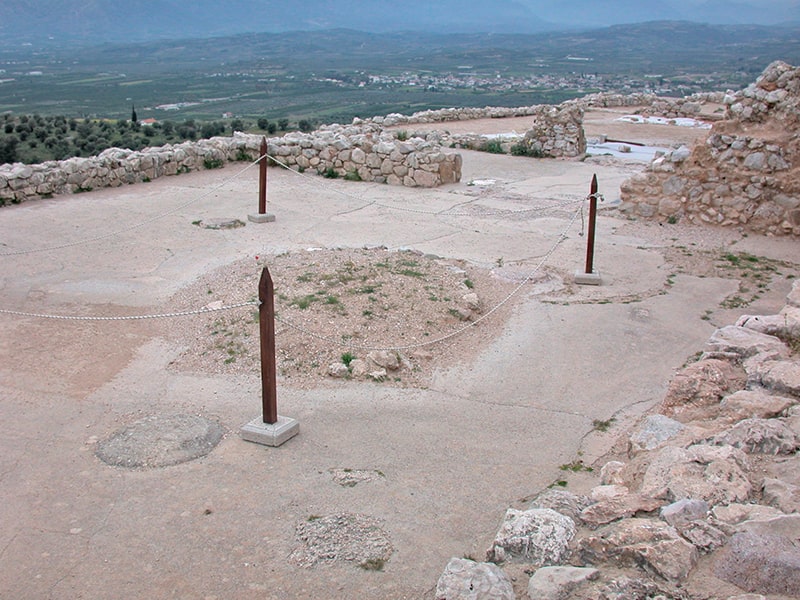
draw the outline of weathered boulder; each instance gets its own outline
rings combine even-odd
[[[685,498],[701,499],[712,505],[746,501],[752,492],[752,486],[741,466],[748,463],[743,451],[727,446],[718,447],[698,444],[688,448],[666,447],[659,450],[645,471],[640,492],[645,496],[673,501]]]
[[[716,577],[733,584],[749,592],[764,594],[781,594],[795,597],[800,596],[800,546],[789,538],[772,534],[746,532],[735,534],[726,547],[719,551],[714,567],[714,573]]]
[[[795,513],[800,512],[800,486],[783,480],[771,478],[765,478],[762,485],[762,495],[763,501],[770,506],[774,507],[785,513]]]
[[[685,426],[681,423],[664,415],[658,414],[647,415],[640,425],[631,435],[629,439],[628,452],[632,457],[642,451],[647,451],[652,450],[662,445],[666,442],[672,439],[684,430]]]
[[[661,405],[661,412],[682,422],[715,416],[721,399],[727,395],[744,388],[745,380],[744,371],[728,361],[716,359],[705,359],[689,365],[677,373],[670,383],[666,396]]]
[[[528,588],[528,597],[534,600],[564,600],[581,587],[585,582],[597,579],[600,573],[597,569],[592,568],[560,566],[538,568],[529,581]]]
[[[704,520],[695,520],[680,524],[680,526],[676,528],[682,537],[688,541],[698,549],[701,553],[708,554],[724,546],[728,542],[728,537],[724,531]]]
[[[348,366],[343,363],[339,362],[340,363],[331,363],[328,368],[328,376],[339,379],[348,377],[350,373]]]
[[[566,490],[551,488],[538,495],[531,503],[529,508],[533,509],[538,508],[545,508],[553,510],[576,521],[577,521],[582,510],[591,504],[592,500],[585,496],[575,494]]]
[[[435,596],[436,600],[515,600],[515,595],[511,581],[501,569],[492,563],[481,563],[459,558],[452,558],[437,582]]]
[[[623,575],[615,578],[606,584],[599,586],[593,595],[586,597],[595,600],[625,600],[689,600],[690,596],[684,593],[678,588],[646,578],[636,578]]]
[[[719,419],[731,422],[736,422],[747,419],[769,419],[783,415],[792,405],[794,401],[786,397],[770,394],[761,389],[741,390],[725,397],[720,404]]]
[[[613,563],[625,566],[636,566],[670,581],[679,581],[685,579],[697,561],[698,555],[694,546],[682,538],[674,528],[661,521],[650,519],[633,518],[616,522],[601,528],[596,535],[585,537],[578,542],[577,553],[582,562],[590,564]]]
[[[726,506],[722,505],[713,507],[711,511],[714,518],[721,523],[733,526],[748,521],[758,521],[769,520],[783,515],[783,512],[775,508],[758,504],[748,504],[732,503]]]
[[[691,521],[706,519],[709,509],[708,503],[703,500],[684,498],[662,508],[660,512],[660,517],[670,525],[676,527]]]
[[[732,356],[741,359],[748,358],[756,354],[767,352],[788,355],[788,348],[781,340],[776,337],[744,327],[732,325],[716,330],[712,335],[706,345],[705,352],[709,358]]]
[[[777,394],[781,394],[790,396],[800,398],[800,362],[789,360],[764,362],[759,369],[754,374],[749,377],[750,383],[757,383]]]
[[[615,485],[595,487],[592,491],[591,497],[595,502],[581,511],[578,518],[591,529],[624,518],[633,516],[640,512],[647,513],[658,509],[664,502],[646,497],[639,494],[629,492],[627,487]]]
[[[385,369],[389,371],[399,370],[401,363],[398,355],[396,352],[385,350],[376,350],[370,352],[366,358],[377,366]]]
[[[525,511],[508,509],[503,523],[491,547],[487,552],[487,560],[497,563],[516,560],[530,563],[539,566],[557,565],[569,555],[569,544],[576,532],[575,524],[570,518],[550,509],[532,509]]]
[[[795,452],[800,445],[798,438],[793,431],[778,419],[747,419],[738,423],[728,430],[714,438],[714,443],[722,445],[729,445],[743,450],[748,453],[771,454],[769,455],[788,454]]]

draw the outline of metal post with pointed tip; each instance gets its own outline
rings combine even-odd
[[[578,271],[575,275],[575,282],[579,284],[592,285],[601,285],[601,280],[600,275],[593,269],[596,225],[596,221],[598,190],[597,174],[594,174],[591,182],[589,198],[590,203],[589,210],[589,218],[585,272]]]
[[[259,309],[260,343],[262,387],[262,406],[263,422],[269,424],[277,423],[276,361],[275,350],[274,301],[274,288],[271,276],[267,267],[263,267],[259,285],[259,299],[261,303]]]
[[[262,140],[260,150],[260,157],[259,190],[259,214],[266,214],[267,186],[267,145],[266,138],[262,136]]]
[[[275,221],[275,215],[266,212],[267,196],[267,177],[268,155],[268,147],[266,138],[262,137],[260,149],[259,170],[259,202],[258,213],[254,215],[248,215],[248,219],[252,222],[259,223],[271,222]]]
[[[596,225],[597,198],[598,184],[596,174],[592,178],[590,189],[589,223],[588,228],[586,266],[585,273],[590,275],[593,271],[594,248]]]
[[[259,313],[262,392],[262,416],[243,426],[240,433],[244,440],[268,446],[279,446],[299,433],[299,423],[294,419],[278,415],[277,410],[275,335],[274,289],[272,279],[267,267],[263,267],[259,284],[259,298],[260,302]]]

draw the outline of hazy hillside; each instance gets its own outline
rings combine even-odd
[[[207,0],[127,0],[121,3],[102,0],[3,0],[0,4],[0,45],[17,45],[21,43],[78,43],[123,42],[220,36],[251,32],[273,32],[346,28],[371,32],[412,31],[443,33],[529,33],[558,30],[596,28],[615,24],[663,20],[686,20],[719,24],[785,24],[800,21],[800,4],[795,0],[664,0],[654,3],[637,0],[569,0],[558,2],[550,0],[439,0],[408,0],[398,3],[393,0],[305,0],[301,3],[282,0],[229,0],[222,2]]]

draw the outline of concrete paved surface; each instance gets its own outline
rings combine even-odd
[[[583,447],[587,463],[602,453],[604,440],[582,447],[595,419],[638,414],[661,398],[672,372],[703,344],[714,328],[699,317],[737,287],[732,280],[681,276],[662,294],[669,267],[649,240],[615,233],[623,222],[602,214],[599,223],[596,265],[608,282],[598,288],[573,290],[562,302],[544,303],[530,294],[474,361],[437,373],[428,389],[398,389],[381,385],[341,382],[306,391],[279,385],[279,412],[300,420],[301,434],[275,450],[240,441],[237,430],[261,410],[258,374],[233,377],[177,373],[166,368],[179,351],[156,335],[157,325],[147,321],[98,322],[49,320],[0,314],[0,598],[432,598],[436,582],[451,556],[483,557],[507,509],[552,483]],[[431,211],[474,200],[479,206],[519,210],[527,198],[585,197],[592,174],[597,172],[601,192],[612,201],[621,180],[637,166],[524,159],[465,152],[463,183],[431,191],[306,178],[271,169],[269,210],[278,221],[221,232],[197,228],[193,220],[247,217],[257,203],[257,169],[233,178],[243,165],[167,178],[134,187],[93,192],[0,209],[0,251],[53,246],[122,229],[194,200],[198,201],[148,225],[95,242],[46,252],[0,257],[0,308],[60,314],[132,314],[169,312],[169,296],[208,270],[240,258],[278,249],[379,244],[459,257],[490,266],[499,258],[531,269],[550,248],[570,217],[569,211],[511,217],[488,211],[484,217],[441,217],[389,209],[369,202]],[[195,414],[218,420],[229,432],[209,456],[171,467],[139,471],[107,466],[93,455],[96,444],[121,427],[151,414]],[[308,519],[342,511],[380,518],[395,550],[382,572],[340,563],[304,568],[291,564],[295,527]],[[547,264],[569,273],[582,266],[585,246],[576,225]],[[345,488],[334,482],[331,469],[378,469],[384,477]],[[790,253],[791,241],[769,240],[766,246],[777,255]],[[482,177],[498,181],[487,190],[466,184]],[[581,303],[591,297],[608,303]]]

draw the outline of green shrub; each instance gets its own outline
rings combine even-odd
[[[331,179],[336,179],[339,175],[337,171],[331,166],[329,166],[322,174],[323,177]]]
[[[349,171],[345,174],[344,179],[348,181],[354,181],[359,182],[363,180],[356,169]]]
[[[484,145],[482,149],[487,152],[497,154],[503,154],[504,152],[500,141],[496,140],[490,140]]]
[[[215,169],[223,167],[223,160],[216,158],[206,157],[203,162],[204,168],[209,169]]]

